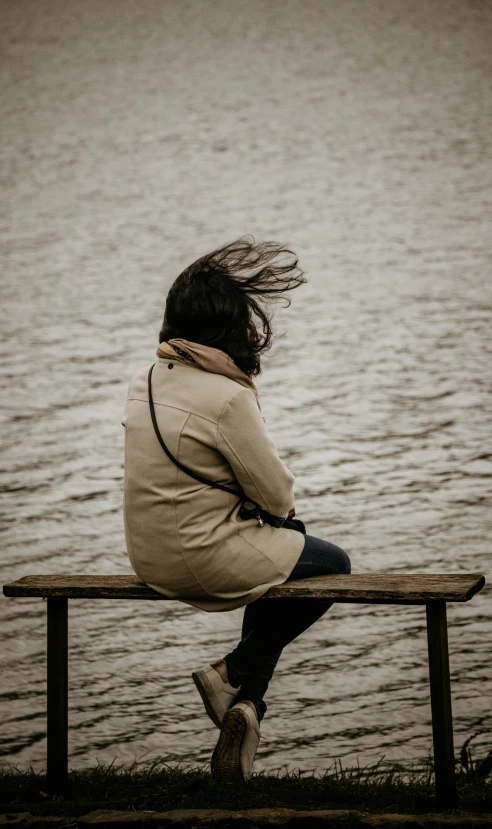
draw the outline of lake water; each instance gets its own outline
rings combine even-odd
[[[259,381],[262,409],[281,456],[296,475],[296,507],[312,532],[345,548],[356,572],[489,572],[492,524],[491,260],[492,172],[492,6],[484,2],[318,0],[142,0],[138,2],[19,0],[3,3],[2,168],[2,413],[3,461],[2,582],[37,573],[129,573],[122,523],[123,429],[120,422],[131,372],[153,361],[166,291],[177,274],[199,255],[244,233],[291,243],[310,279],[277,318],[279,337]],[[418,767],[432,750],[423,607],[339,606],[285,650],[270,690],[256,769],[326,770],[337,757],[346,765],[380,760]],[[230,649],[239,634],[242,610],[211,615],[179,603],[73,602],[70,609],[70,764],[163,760],[201,766],[209,761],[217,736],[190,679],[191,670]],[[1,741],[4,763],[42,767],[45,755],[45,605],[42,601],[1,599]],[[469,604],[448,606],[456,748],[474,733],[477,757],[492,748],[491,604],[487,588]]]

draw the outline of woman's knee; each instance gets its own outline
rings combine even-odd
[[[336,545],[330,543],[329,566],[338,574],[351,574],[351,563],[348,554],[341,548]]]
[[[351,564],[349,556],[343,549],[332,543],[310,536],[306,536],[305,547],[301,556],[300,562],[328,569],[338,574],[350,574],[351,570]]]
[[[339,548],[339,574],[351,574],[351,562],[349,556],[343,549]]]

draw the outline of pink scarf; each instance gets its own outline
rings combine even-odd
[[[210,372],[227,376],[241,385],[252,390],[258,400],[257,389],[251,378],[241,370],[227,354],[220,350],[212,347],[192,342],[179,338],[175,338],[162,342],[158,347],[156,353],[158,357],[178,359],[196,364],[202,369]]]

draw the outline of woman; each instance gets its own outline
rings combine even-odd
[[[139,578],[160,593],[211,613],[245,606],[241,640],[231,652],[191,674],[209,715],[221,732],[212,759],[212,774],[225,779],[248,779],[260,737],[259,724],[266,711],[264,696],[283,648],[330,608],[331,601],[294,599],[259,600],[268,589],[287,580],[324,574],[350,573],[350,559],[340,547],[303,533],[303,525],[290,520],[288,529],[281,524],[294,516],[293,476],[280,459],[262,418],[253,378],[260,373],[260,357],[272,344],[270,302],[305,282],[294,253],[276,242],[257,243],[246,236],[199,259],[179,275],[169,291],[154,368],[144,367],[131,380],[123,423],[125,427],[125,534],[130,561]],[[252,511],[244,513],[244,499],[251,501]]]

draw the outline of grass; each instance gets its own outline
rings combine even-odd
[[[157,763],[148,767],[97,766],[92,769],[71,771],[65,794],[50,797],[46,794],[44,775],[12,768],[0,769],[0,811],[27,811],[39,815],[80,815],[99,808],[165,811],[182,808],[216,808],[239,809],[270,807],[282,807],[302,809],[340,808],[387,812],[428,812],[434,809],[433,777],[431,764],[422,772],[386,771],[378,763],[373,767],[344,769],[339,762],[323,775],[305,775],[301,773],[259,774],[241,786],[214,782],[207,771],[200,769],[190,770]],[[476,812],[492,812],[491,756],[481,763],[474,762],[469,751],[469,739],[461,751],[458,781],[461,809]]]

